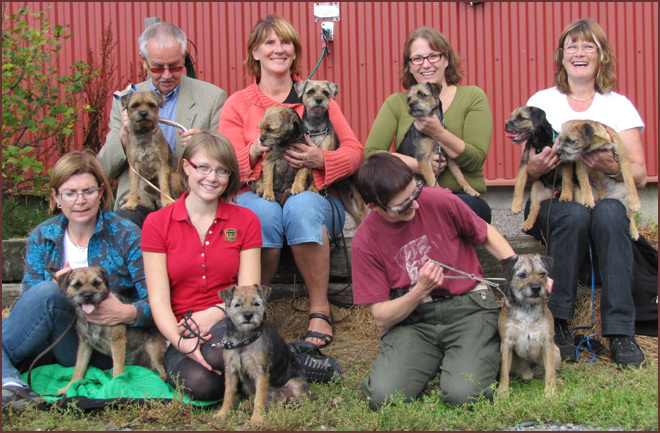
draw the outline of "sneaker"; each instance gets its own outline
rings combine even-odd
[[[38,406],[42,406],[45,404],[45,400],[28,387],[16,386],[4,386],[2,389],[2,411],[4,412],[10,409],[19,410],[33,404]]]
[[[311,382],[317,382],[326,383],[338,379],[341,373],[341,369],[338,361],[334,358],[322,354],[316,345],[303,341],[298,342],[293,342],[288,344],[289,349],[293,354],[296,360],[302,369],[307,380]]]
[[[634,337],[626,336],[611,337],[610,344],[610,354],[612,361],[620,367],[624,368],[629,366],[636,367],[643,366],[645,359],[645,357],[640,347],[637,343]]]
[[[555,319],[555,329],[554,342],[559,348],[562,361],[573,362],[577,361],[577,357],[576,352],[577,348],[574,343],[572,338],[570,336],[567,323],[565,320]]]

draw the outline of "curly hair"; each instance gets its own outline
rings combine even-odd
[[[277,15],[271,14],[258,21],[250,33],[247,44],[247,56],[244,62],[247,68],[248,75],[259,78],[261,75],[261,69],[260,62],[254,59],[253,53],[257,46],[263,43],[270,35],[271,31],[274,31],[281,41],[289,41],[293,43],[295,51],[295,58],[290,68],[292,75],[300,75],[302,67],[302,47],[299,34],[291,24],[283,18]]]

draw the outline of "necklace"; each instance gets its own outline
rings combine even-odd
[[[71,232],[70,228],[67,228],[69,236],[69,237],[73,242],[76,247],[82,252],[86,251],[88,247],[88,246],[83,247],[79,245],[79,244],[73,235],[72,230]]]
[[[569,93],[568,95],[575,100],[582,102],[586,102],[593,98],[594,97],[596,92],[594,90],[594,93],[592,95],[585,99],[578,98],[573,95],[574,94]]]

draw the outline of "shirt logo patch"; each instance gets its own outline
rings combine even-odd
[[[224,240],[230,242],[234,242],[238,240],[237,237],[237,230],[235,229],[225,229],[224,232],[224,236],[225,234]]]

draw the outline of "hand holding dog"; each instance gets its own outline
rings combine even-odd
[[[182,146],[186,146],[192,137],[200,131],[199,129],[187,129],[185,132],[179,129],[177,129],[177,131],[182,138]]]
[[[609,150],[596,150],[598,151],[589,152],[581,155],[580,160],[591,169],[608,174],[615,174],[620,172],[620,168],[619,164],[614,157],[614,154]]]
[[[85,315],[86,320],[91,323],[99,325],[110,326],[121,324],[134,324],[137,316],[137,310],[133,305],[123,303],[112,293],[110,293],[107,298],[100,303],[91,313]]]
[[[418,131],[432,138],[439,143],[442,141],[439,138],[446,132],[446,128],[442,124],[440,120],[437,115],[433,114],[425,117],[415,117],[414,125]]]
[[[560,164],[560,160],[556,152],[556,146],[558,145],[558,141],[556,141],[552,148],[546,146],[540,153],[532,152],[529,153],[529,162],[528,160],[527,170],[530,180],[534,180],[554,169]]]
[[[305,135],[306,143],[295,143],[291,145],[299,150],[297,151],[287,150],[284,157],[289,163],[289,167],[300,168],[323,168],[325,164],[323,152],[321,150],[309,137]]]

